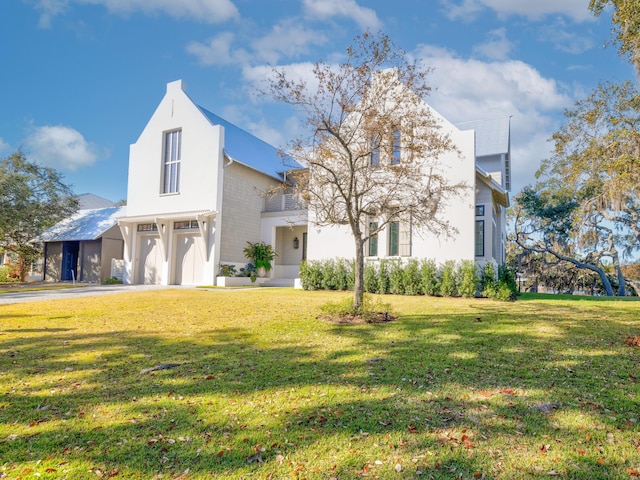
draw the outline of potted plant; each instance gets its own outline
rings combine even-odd
[[[276,251],[274,250],[272,246],[261,242],[251,243],[253,242],[247,242],[248,244],[243,251],[247,259],[252,260],[257,272],[258,276],[262,277],[266,276],[266,274],[272,267],[271,263],[277,255]]]

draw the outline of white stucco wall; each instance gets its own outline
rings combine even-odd
[[[182,81],[168,83],[166,93],[138,139],[130,148],[127,206],[127,215],[132,216],[207,209],[216,210],[218,206],[218,190],[224,141],[224,127],[212,125],[184,91]],[[179,194],[162,194],[163,138],[164,132],[182,128],[182,147]]]
[[[458,232],[450,237],[436,235],[425,229],[412,228],[411,256],[415,258],[427,258],[442,262],[449,260],[474,260],[475,214],[475,137],[473,131],[463,131],[459,130],[436,112],[432,111],[441,124],[444,132],[448,133],[460,152],[449,152],[440,158],[443,173],[448,177],[451,184],[463,182],[469,187],[459,196],[442,205],[439,215],[447,220]],[[317,227],[313,223],[313,212],[310,211],[308,259],[319,260],[340,257],[355,258],[355,244],[348,226]],[[386,229],[378,234],[379,259],[385,257],[388,250],[388,238]]]

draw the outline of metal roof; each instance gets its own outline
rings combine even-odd
[[[224,149],[227,155],[233,159],[256,170],[281,180],[283,177],[281,173],[302,167],[291,159],[286,162],[278,155],[278,149],[231,123],[218,116],[202,107],[197,106],[213,125],[220,125],[224,127],[225,131],[225,144]]]
[[[510,117],[505,117],[496,119],[471,121],[455,124],[461,130],[475,130],[476,144],[476,157],[501,154],[508,154],[510,150]]]
[[[114,202],[104,198],[91,193],[85,193],[77,195],[78,201],[79,199],[80,210],[91,209],[95,209],[106,208],[115,206]]]
[[[35,241],[49,242],[60,241],[78,241],[95,240],[99,238],[111,228],[117,224],[117,218],[126,214],[126,207],[108,207],[110,208],[90,209],[80,210],[73,216],[63,220],[41,234]]]

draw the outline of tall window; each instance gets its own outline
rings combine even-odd
[[[396,165],[400,164],[401,154],[401,133],[399,129],[394,129],[393,133],[392,142],[392,149],[391,164]]]
[[[399,255],[399,221],[389,223],[389,256],[395,256]]]
[[[411,256],[411,222],[406,220],[394,221],[389,224],[389,243],[388,256]]]
[[[476,220],[475,229],[475,256],[484,256],[484,220]]]
[[[370,162],[371,166],[377,166],[379,165],[380,157],[380,151],[379,142],[377,139],[372,142],[371,158]]]
[[[163,173],[163,184],[162,193],[178,193],[180,188],[181,143],[181,129],[164,133]]]
[[[378,237],[377,233],[378,225],[376,221],[369,221],[369,233],[370,237],[368,241],[368,256],[378,256]]]

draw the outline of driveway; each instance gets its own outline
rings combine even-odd
[[[71,298],[97,296],[132,292],[156,290],[162,289],[189,288],[196,288],[194,287],[186,287],[175,285],[166,286],[158,285],[88,285],[71,288],[42,290],[32,291],[19,291],[0,294],[0,304],[6,304],[41,301]]]

